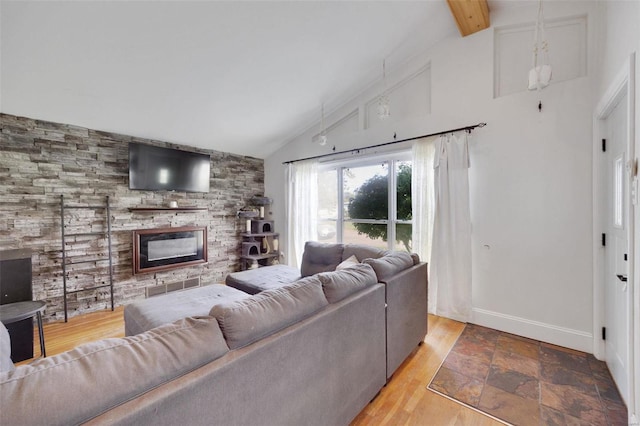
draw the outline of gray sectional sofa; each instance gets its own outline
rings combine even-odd
[[[355,261],[370,265],[374,269],[378,282],[384,284],[386,308],[385,322],[386,342],[386,374],[389,379],[404,360],[423,340],[427,332],[427,264],[420,262],[418,255],[404,252],[384,250],[357,244],[326,244],[314,242],[306,242],[300,272],[303,277],[334,270],[341,264],[355,257]]]
[[[232,298],[219,297],[206,314],[174,320],[176,311],[166,310],[168,322],[137,334],[120,339],[104,339],[0,374],[0,424],[87,424],[232,425],[347,425],[385,385],[391,367],[403,360],[424,337],[426,330],[426,265],[413,261],[401,269],[396,255],[379,252],[380,256],[334,271],[322,261],[313,262],[316,272],[303,267],[304,277],[252,295],[240,295],[231,290]],[[219,291],[222,285],[212,285],[208,291]],[[341,246],[342,256],[350,253],[346,246]],[[328,246],[309,247],[326,252]],[[158,305],[150,311],[157,319]],[[378,274],[395,270],[391,277]],[[406,303],[406,306],[390,307],[394,303]],[[144,321],[138,321],[135,327],[144,327]],[[409,333],[402,330],[403,326],[413,329]]]

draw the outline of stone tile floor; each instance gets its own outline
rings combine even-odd
[[[475,325],[468,324],[429,385],[429,388],[514,425],[627,425],[627,411],[605,363],[595,359],[592,355]]]

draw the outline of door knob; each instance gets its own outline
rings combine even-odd
[[[627,282],[627,276],[625,275],[617,274],[618,279],[623,282]]]

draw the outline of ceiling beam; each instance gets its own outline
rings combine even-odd
[[[459,31],[463,37],[481,30],[488,28],[490,24],[489,10],[487,0],[447,0],[450,9],[456,21]]]

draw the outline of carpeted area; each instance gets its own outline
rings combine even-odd
[[[627,425],[627,411],[605,363],[595,359],[592,355],[525,338],[468,323],[427,388],[513,425]]]

